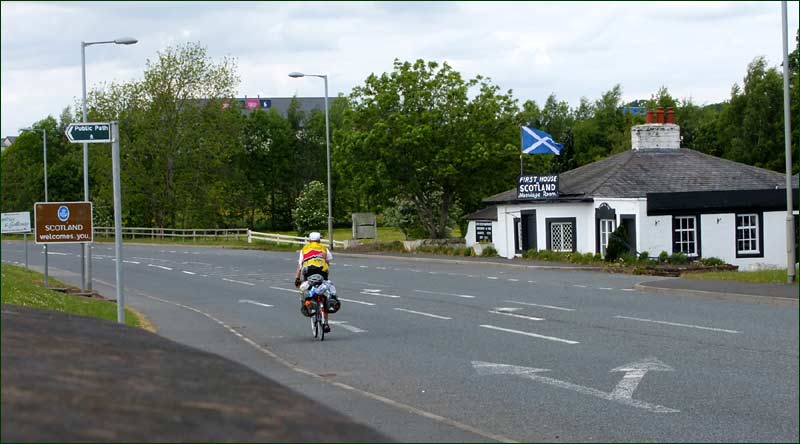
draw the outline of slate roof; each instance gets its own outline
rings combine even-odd
[[[720,158],[689,149],[629,150],[560,174],[559,179],[560,200],[574,200],[578,197],[632,198],[645,198],[647,193],[735,190],[785,189],[785,174]],[[483,199],[485,203],[500,203],[517,202],[515,188]],[[793,188],[798,186],[798,178],[793,176]]]
[[[479,210],[463,217],[468,220],[488,220],[497,221],[497,206],[491,206],[486,208]]]

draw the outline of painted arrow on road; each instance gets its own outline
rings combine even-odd
[[[549,371],[548,369],[527,367],[479,361],[472,361],[473,366],[479,375],[511,375],[529,379],[539,382],[574,391],[632,407],[638,408],[657,413],[677,413],[679,410],[637,400],[632,398],[633,393],[645,375],[649,371],[672,371],[673,369],[655,358],[646,359],[615,368],[610,372],[626,372],[622,380],[611,393],[544,376],[537,374]]]

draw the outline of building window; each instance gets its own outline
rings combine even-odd
[[[737,257],[763,257],[762,248],[763,227],[762,226],[761,214],[757,213],[736,214],[736,251]]]
[[[600,222],[599,235],[600,233],[600,252],[603,257],[605,257],[606,251],[611,233],[615,230],[616,222],[614,219],[601,219]]]
[[[547,231],[547,242],[548,250],[556,252],[569,252],[576,251],[576,218],[551,218],[546,219]]]
[[[698,229],[697,216],[676,216],[673,220],[673,253],[681,252],[689,256],[699,256],[698,239]]]

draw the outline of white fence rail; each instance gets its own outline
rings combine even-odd
[[[138,239],[190,239],[195,240],[199,238],[243,239],[248,236],[249,230],[245,228],[229,229],[186,229],[152,228],[123,227],[122,232],[123,238]],[[94,237],[115,237],[115,232],[113,227],[94,227]]]
[[[257,232],[248,230],[248,243],[252,243],[254,240],[258,240],[278,243],[295,244],[304,244],[308,241],[306,237],[302,237],[278,234]],[[347,244],[343,241],[339,241],[333,240],[334,248],[345,248]],[[329,239],[322,239],[321,242],[324,245],[329,246]]]

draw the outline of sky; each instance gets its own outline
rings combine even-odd
[[[148,59],[156,60],[158,51],[187,42],[200,42],[215,61],[227,56],[235,57],[241,81],[237,96],[258,97],[322,96],[324,92],[321,78],[288,78],[289,71],[329,75],[329,95],[347,94],[371,74],[391,71],[394,59],[446,61],[466,78],[484,75],[504,91],[510,89],[520,103],[531,99],[542,105],[551,93],[575,107],[583,96],[593,101],[616,84],[621,84],[624,101],[648,98],[664,85],[675,98],[690,98],[699,105],[727,101],[734,83],[741,84],[748,65],[756,56],[765,56],[770,67],[782,64],[781,5],[779,1],[751,2],[342,2],[35,2],[3,1],[0,5],[0,136],[16,135],[19,129],[51,115],[57,118],[65,107],[79,103],[81,91],[80,41],[104,41],[129,36],[139,39],[136,45],[99,45],[86,47],[87,88],[140,79]],[[788,2],[789,51],[794,50],[798,19],[798,0]]]

